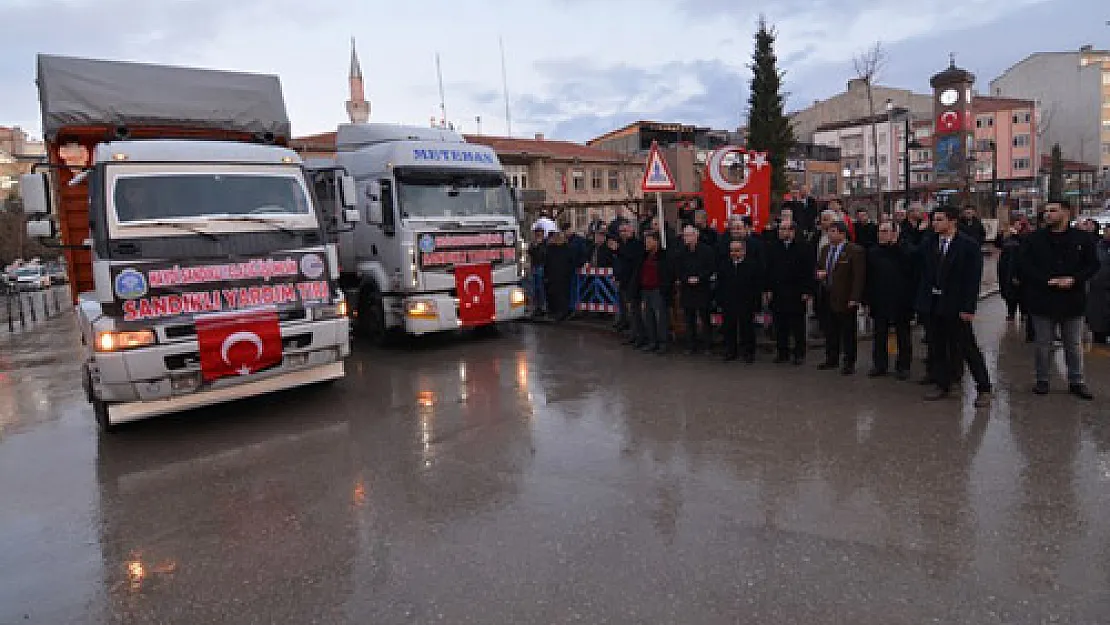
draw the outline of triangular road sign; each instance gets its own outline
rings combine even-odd
[[[673,177],[665,160],[659,151],[657,142],[653,141],[641,185],[643,192],[655,192],[674,191],[676,187]]]

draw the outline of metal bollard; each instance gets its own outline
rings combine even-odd
[[[37,319],[36,318],[36,314],[34,302],[34,295],[32,294],[28,300],[31,321],[32,325],[36,323]]]
[[[10,294],[5,296],[6,304],[6,308],[8,324],[9,333],[14,333],[14,316],[12,308],[12,298]]]
[[[26,325],[24,314],[22,299],[22,295],[16,294],[19,309],[20,327],[25,329]]]

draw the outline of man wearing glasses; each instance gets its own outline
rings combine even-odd
[[[1062,339],[1070,394],[1089,401],[1094,397],[1085,383],[1081,340],[1087,294],[1087,282],[1097,273],[1099,266],[1091,236],[1069,225],[1071,208],[1067,201],[1047,203],[1044,214],[1045,227],[1029,235],[1020,251],[1020,275],[1026,294],[1027,309],[1032,318],[1035,338],[1035,382],[1033,393],[1040,395],[1048,395],[1054,340],[1058,328]]]

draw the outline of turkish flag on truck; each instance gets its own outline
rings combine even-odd
[[[455,272],[456,290],[459,302],[458,311],[458,317],[463,327],[469,327],[487,325],[494,322],[496,314],[496,306],[494,294],[491,265],[487,263],[477,264],[456,265]]]
[[[278,316],[275,310],[255,310],[198,316],[195,321],[199,347],[202,376],[207,383],[228,376],[242,376],[278,365],[282,362],[282,342]]]

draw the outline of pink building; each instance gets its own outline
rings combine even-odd
[[[987,189],[992,179],[997,181],[997,190],[1011,194],[1026,192],[1036,188],[1041,160],[1038,156],[1040,147],[1037,143],[1037,114],[1035,102],[1031,100],[997,97],[975,96],[972,101],[972,118],[969,122],[974,133],[974,178],[979,188]]]

